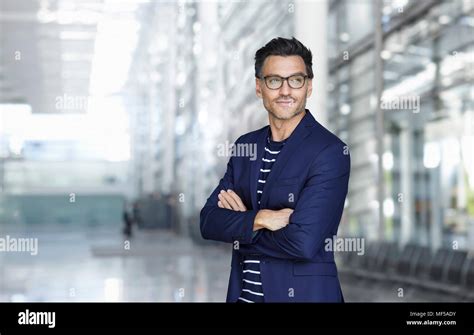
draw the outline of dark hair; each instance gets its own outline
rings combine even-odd
[[[312,54],[310,50],[294,37],[292,39],[288,39],[281,37],[277,37],[268,42],[268,43],[257,51],[255,55],[255,76],[260,78],[263,65],[266,58],[273,55],[278,56],[291,56],[295,55],[300,56],[303,58],[305,64],[308,77],[311,79],[313,78],[312,63]]]

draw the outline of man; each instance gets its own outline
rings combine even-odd
[[[257,159],[233,156],[228,163],[226,173],[208,199],[200,214],[200,227],[203,238],[233,243],[232,266],[227,296],[227,302],[342,302],[343,298],[337,274],[332,248],[325,248],[325,241],[336,236],[347,192],[350,169],[350,159],[347,147],[343,142],[317,122],[306,108],[306,100],[312,94],[312,53],[297,39],[275,38],[255,53],[256,95],[262,99],[269,118],[270,125],[244,135],[237,139],[236,144],[257,145]]]

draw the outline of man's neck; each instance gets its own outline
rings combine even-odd
[[[291,119],[285,120],[276,119],[273,115],[269,113],[269,123],[271,130],[272,140],[277,142],[282,141],[288,138],[292,133],[306,114],[306,109],[304,111],[295,116]]]

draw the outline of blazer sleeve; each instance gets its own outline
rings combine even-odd
[[[239,252],[243,254],[252,254],[257,253],[277,258],[309,261],[314,257],[318,250],[324,247],[324,240],[333,232],[337,230],[347,192],[350,172],[350,157],[345,145],[341,142],[334,145],[330,145],[317,155],[310,167],[309,177],[300,195],[294,211],[290,217],[290,223],[285,227],[276,231],[272,231],[265,229],[261,229],[250,244],[240,245]]]
[[[258,211],[256,210],[248,210],[244,212],[236,211],[218,207],[218,195],[221,190],[234,189],[233,168],[233,157],[231,157],[227,165],[227,170],[217,186],[207,200],[200,213],[200,226],[201,234],[203,238],[217,241],[233,243],[237,241],[240,243],[251,243],[253,236],[253,226],[255,217]],[[238,139],[236,143],[240,140]]]

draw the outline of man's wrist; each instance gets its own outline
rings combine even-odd
[[[263,212],[264,211],[260,210],[256,213],[258,214],[255,216],[253,227],[253,231],[256,231],[265,228],[263,222],[262,216]]]

